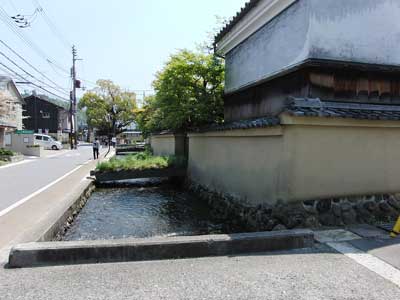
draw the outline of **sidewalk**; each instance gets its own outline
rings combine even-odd
[[[222,300],[231,299],[312,300],[335,299],[366,299],[389,300],[400,299],[400,289],[392,283],[345,256],[324,245],[320,245],[314,249],[307,249],[292,251],[194,259],[139,262],[133,263],[104,264],[24,269],[0,269],[0,293],[2,299],[64,299],[68,298],[79,299],[169,299],[173,300],[186,299],[218,299]]]
[[[98,161],[91,160],[78,166],[74,169],[66,174],[57,181],[45,187],[25,199],[22,199],[23,203],[17,203],[16,207],[0,216],[0,248],[4,254],[13,244],[35,241],[39,239],[42,235],[66,210],[79,196],[86,188],[90,182],[88,178],[89,172],[95,168]],[[104,157],[105,152],[102,152],[101,157]]]

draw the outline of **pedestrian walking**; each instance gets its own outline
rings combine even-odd
[[[97,137],[93,143],[93,154],[94,160],[98,159],[99,155],[99,146],[100,148],[99,139],[98,141]]]

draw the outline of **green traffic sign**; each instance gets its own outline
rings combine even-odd
[[[32,130],[16,130],[15,133],[18,134],[34,134],[34,131]]]

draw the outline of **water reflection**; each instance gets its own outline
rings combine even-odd
[[[65,235],[64,240],[91,240],[124,238],[131,237],[142,238],[158,236],[189,235],[220,233],[222,227],[209,219],[209,208],[205,203],[186,193],[169,187],[150,187],[145,188],[105,189],[96,191],[75,221],[73,225]]]

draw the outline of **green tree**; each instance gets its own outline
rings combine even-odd
[[[208,124],[223,121],[223,95],[224,65],[222,60],[213,55],[202,52],[196,52],[185,50],[181,50],[176,54],[172,55],[162,70],[156,74],[156,80],[152,83],[156,93],[154,97],[147,98],[142,109],[138,111],[138,123],[141,130],[145,133],[163,130],[183,131]]]
[[[125,127],[130,124],[135,120],[136,98],[136,94],[131,92],[122,91],[120,87],[109,80],[99,80],[95,83],[99,86],[90,91],[86,92],[79,102],[79,108],[85,110],[86,113],[88,126],[92,128],[96,128],[101,135],[106,135],[110,137],[123,132]]]

